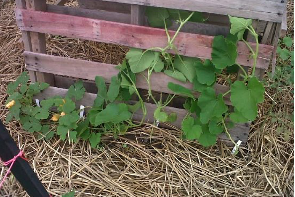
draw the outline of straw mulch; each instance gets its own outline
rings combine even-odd
[[[201,148],[197,143],[180,141],[180,131],[158,129],[148,125],[128,133],[129,138],[123,136],[115,140],[110,135],[103,139],[104,146],[99,150],[92,150],[88,144],[83,142],[72,144],[55,139],[48,142],[38,141],[34,135],[24,132],[16,121],[6,125],[14,139],[25,152],[31,165],[46,188],[52,196],[59,196],[74,189],[77,196],[208,196],[293,196],[293,175],[294,171],[293,164],[294,151],[293,146],[293,137],[286,141],[283,136],[276,133],[277,123],[272,123],[269,114],[271,108],[274,112],[293,112],[293,87],[285,87],[280,94],[267,87],[267,92],[277,104],[268,97],[259,110],[259,118],[252,126],[248,144],[237,157],[231,156],[229,148],[221,143],[208,149]],[[0,0],[0,82],[0,118],[4,121],[7,111],[4,107],[7,84],[15,79],[25,69],[22,54],[23,49],[20,41],[21,35],[16,26],[13,9],[14,5],[8,1]],[[110,63],[119,63],[127,50],[116,45],[101,44],[51,36],[48,40],[48,53]],[[0,196],[22,197],[27,195],[12,175],[5,183],[4,187],[0,192]],[[0,171],[1,178],[6,168],[2,167]],[[293,13],[291,4],[289,13]],[[290,28],[289,33],[294,29]]]

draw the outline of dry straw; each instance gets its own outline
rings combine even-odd
[[[196,143],[180,140],[180,131],[159,129],[149,125],[131,131],[125,136],[114,139],[110,136],[106,136],[103,140],[103,148],[99,150],[94,150],[86,143],[69,144],[56,139],[46,142],[42,140],[38,141],[36,137],[23,131],[17,122],[5,124],[20,147],[24,147],[27,157],[38,176],[52,196],[59,196],[73,189],[76,191],[77,196],[213,196],[291,196],[293,192],[294,155],[293,146],[293,138],[286,142],[282,136],[276,134],[277,125],[271,122],[268,115],[270,107],[275,103],[267,97],[265,103],[260,107],[258,120],[253,124],[247,145],[238,156],[234,157],[230,154],[231,149],[221,143],[208,149],[204,149]],[[0,100],[1,104],[0,117],[3,121],[7,113],[4,104],[7,97],[6,92],[7,84],[15,79],[24,69],[24,64],[22,53],[21,35],[16,26],[13,9],[14,5],[8,1],[0,0]],[[109,63],[120,63],[127,49],[119,46],[78,40],[54,36],[48,36],[48,53]],[[293,112],[293,87],[286,87],[281,93],[277,93],[267,88],[268,94],[272,96],[277,104],[273,110],[277,112]],[[22,197],[27,195],[12,176],[5,182],[4,187],[0,192],[0,196]],[[293,18],[291,5],[289,5],[289,19]],[[4,168],[0,168],[0,177],[3,177]],[[290,28],[289,33],[294,29]]]

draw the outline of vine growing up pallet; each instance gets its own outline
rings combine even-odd
[[[167,37],[167,46],[163,48],[157,47],[146,50],[132,49],[127,53],[126,58],[117,68],[119,72],[117,76],[113,76],[108,87],[103,77],[97,76],[95,82],[98,89],[97,97],[94,102],[93,106],[85,106],[88,112],[86,116],[79,116],[80,110],[76,110],[76,102],[82,99],[85,92],[82,81],[78,81],[70,87],[66,96],[49,98],[41,101],[40,105],[35,105],[32,97],[49,86],[44,83],[38,83],[27,85],[29,79],[26,71],[14,82],[9,84],[7,92],[9,96],[6,106],[10,109],[6,121],[19,120],[25,130],[39,133],[39,138],[49,139],[58,134],[63,141],[67,139],[75,142],[80,139],[89,140],[93,148],[98,148],[102,135],[112,132],[115,137],[123,134],[130,128],[141,125],[147,113],[143,98],[136,87],[136,76],[140,75],[145,78],[148,88],[148,99],[156,104],[157,108],[154,112],[154,117],[157,122],[173,122],[177,120],[177,113],[165,113],[165,107],[172,101],[176,94],[187,98],[184,107],[187,111],[187,115],[182,121],[182,135],[184,139],[197,141],[205,147],[216,144],[217,136],[223,132],[227,133],[230,139],[235,143],[231,138],[228,131],[236,123],[243,123],[254,120],[257,115],[257,105],[264,101],[264,88],[262,84],[255,76],[255,71],[259,49],[258,37],[252,26],[252,20],[229,16],[231,27],[230,33],[227,37],[217,36],[213,40],[211,60],[202,60],[180,56],[174,42],[182,27],[190,20],[195,21],[199,14],[182,11],[159,9],[147,10],[148,22],[153,26],[164,26]],[[151,89],[151,75],[155,72],[161,72],[182,82],[188,82],[193,84],[193,89],[188,89],[178,84],[170,82],[166,85],[175,94],[169,95],[165,101],[161,99],[157,100]],[[234,67],[239,67],[243,72],[243,80],[230,83],[230,90],[223,94],[216,95],[214,87],[218,75]],[[238,41],[243,41],[252,53],[253,63],[252,73],[248,74],[236,61],[238,55],[237,48]],[[256,38],[256,48],[253,48],[242,38],[246,30]],[[132,123],[132,115],[141,108],[144,115],[140,124]],[[171,36],[167,29],[173,19],[179,24],[178,30]],[[230,110],[223,99],[228,93],[234,109]],[[133,94],[138,98],[138,102],[132,105],[128,104]],[[198,91],[200,98],[194,97]]]

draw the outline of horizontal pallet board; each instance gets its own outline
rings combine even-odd
[[[47,12],[51,12],[53,13],[70,15],[75,16],[84,17],[94,19],[104,20],[109,21],[131,24],[131,14],[121,13],[102,10],[95,10],[87,9],[72,7],[61,6],[51,5],[47,5]],[[230,31],[230,27],[228,26],[212,24],[202,23],[187,22],[183,27],[181,30],[181,32],[193,33],[213,36],[220,35],[224,35],[224,36],[228,35]],[[177,29],[179,25],[175,22],[173,22],[173,24],[169,29],[173,30],[177,30]],[[148,23],[146,18],[144,21],[144,26],[148,26]],[[211,18],[213,16],[207,16]]]
[[[88,61],[70,58],[62,57],[29,52],[24,52],[25,61],[27,69],[31,71],[35,71],[47,73],[51,73],[57,75],[65,76],[94,81],[96,76],[101,76],[105,78],[106,82],[110,82],[112,76],[118,75],[118,69],[115,68],[117,65],[108,64]],[[192,83],[184,83],[172,78],[168,76],[163,73],[153,73],[150,80],[151,82],[151,87],[153,91],[166,93],[172,94],[174,93],[167,88],[168,81],[182,85],[187,88],[192,89]],[[141,89],[148,89],[147,83],[142,75],[137,75],[137,79],[136,86]],[[216,84],[215,89],[217,94],[221,94],[226,92],[230,89],[226,86]],[[224,97],[227,104],[230,105],[229,94]]]
[[[146,49],[154,47],[165,47],[167,44],[166,30],[160,29],[133,25],[107,21],[52,13],[17,9],[16,12],[17,23],[20,29],[26,31],[30,31],[42,33],[46,33],[90,40],[101,42],[117,44],[132,47]],[[175,41],[175,44],[179,51],[179,54],[186,56],[207,59],[211,59],[212,43],[214,37],[194,34],[180,32]],[[266,45],[260,45],[259,55],[257,63],[257,68],[267,69],[273,52],[273,47]],[[236,62],[245,66],[252,66],[252,60],[250,57],[248,48],[244,43],[240,42],[238,45],[238,51],[239,55]],[[173,36],[174,31],[168,32]],[[254,42],[250,45],[254,47]]]
[[[225,15],[229,15],[247,18],[257,19],[267,21],[278,22],[282,22],[282,17],[287,1],[288,0],[233,0],[235,1],[229,0],[171,0],[102,0],[108,2],[116,2],[121,3],[134,4],[148,6],[162,7],[169,8],[185,10],[195,11],[211,13]]]
[[[236,141],[240,140],[244,143],[243,144],[247,141],[249,133],[249,128],[250,130],[249,124],[245,123],[247,124],[237,124],[234,128],[229,131],[233,140]],[[35,97],[41,100],[46,99],[50,97],[56,96],[60,96],[64,97],[66,94],[68,90],[66,89],[58,88],[54,87],[50,87],[44,91],[40,94]],[[183,119],[186,115],[187,114],[186,110],[171,107],[167,107],[166,106],[165,111],[169,113],[174,112],[178,114],[178,116],[177,121],[170,125],[176,126],[175,127],[179,128],[181,127],[181,123]],[[84,97],[81,101],[77,102],[77,106],[83,105],[86,106],[92,106],[94,101],[96,97],[96,94],[89,93],[85,93]],[[153,114],[156,108],[156,105],[148,103],[145,103],[147,110],[147,114],[145,120],[145,122],[152,123],[154,122]],[[133,120],[137,121],[141,121],[143,115],[140,109],[133,115]],[[222,133],[224,134],[219,135],[219,140],[226,142],[231,143],[226,135],[227,134]],[[169,125],[163,124],[159,125],[163,127],[169,128]]]

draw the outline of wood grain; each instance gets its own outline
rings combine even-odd
[[[42,54],[35,53],[29,52],[24,52],[26,67],[28,70],[56,74],[54,75],[59,75],[94,81],[96,76],[100,76],[104,77],[107,83],[110,83],[111,77],[118,74],[118,69],[114,68],[118,65],[107,64],[75,59]],[[172,94],[174,93],[167,88],[168,81],[182,85],[187,88],[192,89],[193,87],[191,83],[184,83],[174,79],[162,73],[153,73],[151,77],[151,87],[153,91],[166,93]],[[142,75],[137,75],[136,86],[141,89],[149,89],[146,81]],[[230,89],[226,86],[216,84],[215,89],[217,94],[221,94],[226,92]],[[230,93],[225,97],[225,101],[227,104],[231,104],[229,99]],[[195,95],[198,96],[198,94]]]
[[[167,44],[166,32],[162,29],[139,26],[106,21],[73,16],[50,13],[18,9],[16,10],[17,24],[21,30],[32,31],[42,33],[46,33],[90,40],[101,42],[112,43],[137,48],[147,49],[154,47],[165,47]],[[212,50],[211,46],[214,37],[196,34],[185,33],[181,32],[175,40],[175,44],[178,49],[180,54],[185,56],[202,58],[203,59],[210,59]],[[273,48],[272,46],[264,45],[260,45],[259,55],[257,64],[257,68],[268,68]],[[252,66],[252,61],[247,46],[241,42],[238,45],[238,51],[239,55],[237,61],[239,64],[247,66]],[[175,31],[169,31],[170,35],[174,35]],[[255,43],[251,43],[252,47],[254,47]]]
[[[102,0],[108,2],[117,2],[148,6],[161,7],[177,9],[195,11],[211,13],[225,15],[229,15],[247,18],[257,19],[261,20],[277,22],[281,22],[285,6],[287,1],[285,0],[233,0],[235,1],[229,0],[175,0]]]

